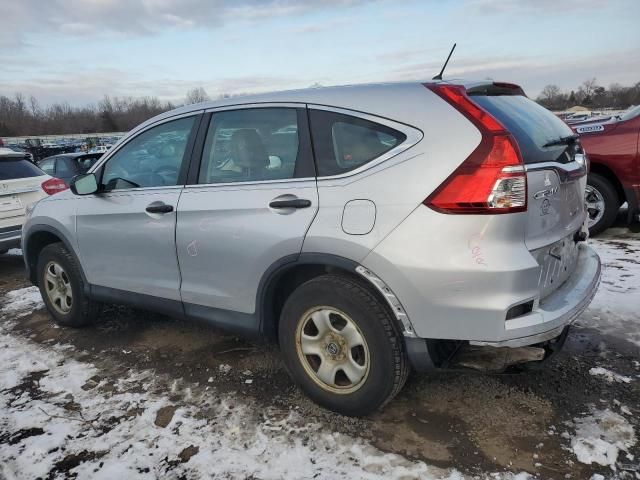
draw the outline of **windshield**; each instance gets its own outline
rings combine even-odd
[[[640,115],[640,105],[636,106],[632,106],[619,117],[621,121],[624,121],[632,119],[639,115]]]

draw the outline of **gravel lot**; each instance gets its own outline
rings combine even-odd
[[[15,251],[0,258],[0,478],[10,478],[339,478],[509,478],[640,479],[639,415],[640,411],[640,235],[619,226],[592,242],[604,262],[604,278],[592,306],[578,319],[562,352],[542,370],[514,374],[488,375],[464,370],[411,376],[403,392],[383,411],[367,419],[349,419],[323,411],[309,401],[292,385],[273,346],[251,343],[208,327],[122,307],[107,307],[96,325],[80,330],[57,328],[42,307],[38,291],[25,280],[21,257]]]

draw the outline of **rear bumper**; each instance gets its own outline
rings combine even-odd
[[[16,226],[14,227],[8,227],[0,229],[0,250],[3,250],[11,248],[17,248],[21,246],[21,242],[22,226]]]
[[[574,272],[564,284],[540,303],[537,308],[529,314],[505,321],[505,329],[499,339],[478,340],[470,341],[473,345],[517,347],[540,343],[560,336],[565,327],[573,322],[589,305],[597,290],[601,274],[601,265],[600,260],[596,252],[586,244],[580,244],[578,260]]]

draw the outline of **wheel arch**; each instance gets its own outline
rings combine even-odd
[[[604,164],[600,163],[591,163],[590,168],[589,174],[596,174],[604,178],[611,183],[617,194],[621,205],[627,200],[625,191],[620,181],[617,176],[611,168]]]
[[[62,232],[54,227],[47,225],[38,225],[31,228],[28,233],[22,246],[27,270],[27,275],[29,279],[34,285],[38,286],[37,269],[38,258],[41,252],[46,246],[55,243],[62,243],[67,249],[76,259],[77,263],[80,267],[80,271],[85,285],[88,286],[85,275],[72,244]]]
[[[347,258],[329,254],[313,253],[303,253],[303,254],[286,257],[274,263],[263,276],[258,290],[257,307],[260,320],[260,333],[271,341],[277,342],[280,314],[287,298],[298,286],[315,277],[328,273],[339,273],[357,282],[373,294],[384,306],[395,321],[400,333],[404,331],[404,327],[392,310],[387,300],[375,286],[364,276],[356,270],[360,265],[356,262]]]

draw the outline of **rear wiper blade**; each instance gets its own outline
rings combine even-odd
[[[542,148],[547,147],[559,145],[569,145],[575,142],[579,137],[577,134],[567,136],[558,138],[558,139],[550,141],[542,146],[544,147]]]

